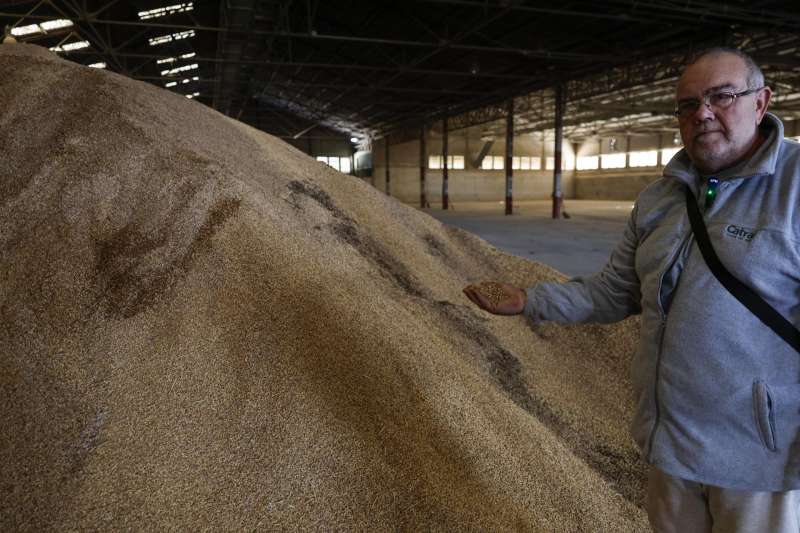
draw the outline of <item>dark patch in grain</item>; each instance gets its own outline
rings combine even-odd
[[[641,460],[639,453],[634,448],[626,449],[623,454],[603,444],[598,444],[587,449],[585,456],[581,457],[596,471],[600,472],[613,488],[629,501],[640,507],[644,508],[646,491],[646,467]]]
[[[403,264],[387,251],[385,247],[372,237],[359,231],[351,221],[334,223],[330,227],[333,233],[342,240],[354,248],[364,257],[376,265],[380,270],[382,274],[390,279],[408,294],[417,297],[424,297],[424,291],[413,278],[407,268]]]
[[[217,202],[209,211],[195,238],[190,244],[185,253],[173,261],[155,265],[145,260],[148,254],[168,244],[168,235],[174,233],[170,227],[163,228],[158,232],[145,233],[131,222],[107,238],[95,241],[96,273],[104,292],[108,313],[124,318],[129,318],[151,307],[159,296],[175,283],[178,277],[187,271],[196,255],[210,251],[212,236],[222,224],[235,214],[240,205],[240,200],[235,198],[224,198]]]
[[[439,257],[447,257],[447,255],[444,243],[432,234],[426,234],[423,239],[427,246],[427,250],[431,255]]]
[[[204,252],[209,250],[211,246],[211,240],[217,229],[237,212],[241,204],[241,199],[229,197],[222,199],[212,206],[206,219],[200,228],[197,236],[190,248],[190,253],[184,256],[188,258],[195,252],[200,251]]]
[[[518,358],[511,352],[504,348],[499,340],[486,326],[487,319],[477,314],[472,308],[443,301],[435,301],[434,305],[451,325],[465,337],[479,346],[477,353],[498,385],[515,404],[528,412],[566,442],[573,452],[603,477],[616,492],[639,507],[643,507],[644,484],[646,479],[644,467],[638,459],[638,454],[632,447],[623,455],[604,445],[598,445],[563,421],[561,417],[545,400],[533,395],[522,375],[522,366]]]
[[[396,258],[378,241],[367,234],[359,230],[355,222],[340,208],[336,205],[328,194],[317,186],[308,182],[292,181],[287,186],[293,193],[304,195],[312,199],[329,211],[336,221],[328,226],[333,234],[346,243],[351,246],[363,256],[378,267],[383,275],[392,281],[408,294],[417,297],[424,297],[424,292],[405,266]]]
[[[334,217],[349,220],[349,218],[333,201],[328,193],[311,183],[294,180],[289,182],[287,186],[293,193],[307,196],[311,198],[331,212]]]
[[[135,315],[143,310],[155,299],[155,295],[163,289],[166,283],[166,275],[165,271],[139,272],[141,258],[150,252],[165,245],[167,238],[165,233],[150,235],[140,232],[138,228],[132,224],[128,224],[105,239],[95,242],[96,272],[102,282],[108,309],[112,314],[127,318]]]

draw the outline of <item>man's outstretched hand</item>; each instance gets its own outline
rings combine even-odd
[[[464,294],[474,303],[481,308],[491,313],[501,315],[514,315],[522,313],[526,300],[526,294],[524,290],[509,284],[490,281],[486,281],[478,284],[469,285],[463,289]]]

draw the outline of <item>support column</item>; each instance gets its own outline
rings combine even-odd
[[[514,120],[514,99],[510,98],[507,105],[506,143],[506,186],[505,209],[505,214],[510,216],[513,212],[513,158]]]
[[[557,84],[555,91],[555,128],[554,151],[553,199],[552,212],[552,218],[557,219],[561,217],[562,196],[563,198],[561,187],[562,163],[563,118],[565,103],[564,87],[563,84]]]
[[[426,193],[426,178],[427,158],[427,154],[425,130],[425,125],[423,125],[420,131],[420,205],[421,208],[425,208],[427,204]]]
[[[447,210],[449,205],[448,188],[448,120],[446,116],[443,120],[442,160],[442,209]]]
[[[662,153],[663,145],[663,133],[658,133],[657,154],[657,167],[663,167],[663,157]]]
[[[389,139],[388,135],[384,137],[385,143],[385,191],[387,195],[391,195],[390,180],[390,150]]]
[[[625,168],[630,168],[630,149],[631,139],[630,135],[626,135],[626,144],[625,151],[626,149],[625,162]]]

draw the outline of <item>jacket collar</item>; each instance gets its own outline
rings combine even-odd
[[[721,171],[713,176],[721,179],[726,179],[742,178],[774,173],[784,133],[783,125],[777,117],[770,113],[766,113],[760,126],[761,132],[767,135],[766,139],[750,159],[730,168]],[[664,169],[663,176],[670,178],[675,178],[693,187],[697,184],[702,175],[690,160],[686,152],[684,148],[674,156]]]

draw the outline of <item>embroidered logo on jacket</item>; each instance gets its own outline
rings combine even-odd
[[[743,227],[738,226],[731,224],[726,227],[725,231],[727,236],[733,237],[743,241],[750,242],[753,238],[755,234],[755,230]]]

